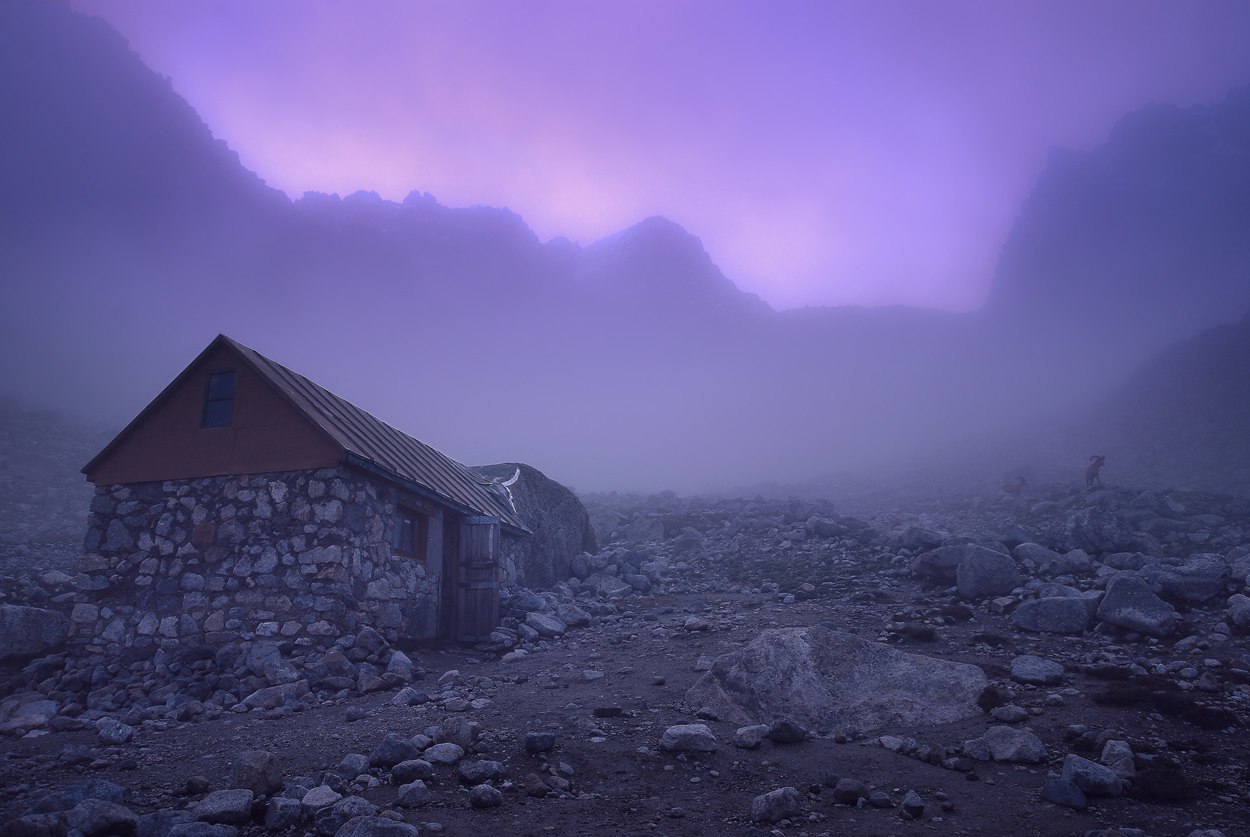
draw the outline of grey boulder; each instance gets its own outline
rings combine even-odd
[[[968,552],[956,567],[956,586],[961,597],[972,600],[1007,594],[1021,584],[1021,577],[1014,559],[1010,556],[985,547],[974,546],[968,548]]]
[[[536,611],[532,611],[525,616],[524,624],[536,631],[541,637],[550,638],[559,636],[566,632],[568,626],[553,615]]]
[[[1031,764],[1042,763],[1050,757],[1045,746],[1037,736],[1026,730],[1003,726],[992,726],[980,738],[964,741],[963,751],[971,758],[984,761]]]
[[[276,755],[268,751],[250,750],[241,753],[234,766],[231,784],[234,788],[247,789],[257,796],[265,796],[275,794],[283,789],[283,773],[281,765]]]
[[[661,749],[670,752],[714,752],[718,746],[717,740],[711,730],[704,724],[684,724],[669,727],[661,736],[660,745]]]
[[[802,798],[795,787],[783,787],[755,797],[752,802],[751,809],[751,818],[753,822],[769,824],[773,824],[785,819],[792,819],[802,815]]]
[[[860,734],[887,726],[940,724],[982,715],[976,701],[988,682],[980,667],[912,654],[819,624],[811,627],[766,630],[740,650],[722,655],[685,695],[688,706],[710,709],[719,719],[743,725],[769,723],[784,717],[816,733],[844,732]]]
[[[1073,754],[1068,754],[1062,767],[1061,778],[1071,782],[1088,796],[1094,797],[1105,796],[1119,796],[1123,789],[1123,782],[1111,769]]]
[[[1176,611],[1152,592],[1144,580],[1139,577],[1130,575],[1120,575],[1112,578],[1107,587],[1107,592],[1097,610],[1097,617],[1104,622],[1129,630],[1154,636],[1166,636],[1174,632],[1178,618]]]
[[[1231,575],[1228,563],[1218,554],[1202,554],[1193,556],[1181,565],[1164,571],[1157,578],[1161,595],[1166,599],[1180,604],[1191,605],[1202,604],[1224,591],[1229,582]]]
[[[241,789],[212,791],[195,805],[192,811],[197,820],[212,824],[243,825],[250,821],[254,795],[251,790]]]
[[[1030,599],[1020,604],[1012,613],[1012,620],[1017,627],[1027,631],[1066,634],[1082,634],[1088,627],[1090,620],[1089,608],[1083,599],[1065,596]]]
[[[1011,664],[1010,675],[1013,681],[1025,684],[1038,685],[1053,685],[1062,681],[1064,670],[1061,664],[1033,655],[1021,655],[1013,659]]]
[[[66,822],[69,827],[87,837],[95,835],[108,835],[134,833],[139,819],[133,811],[117,803],[96,799],[85,799],[68,812]]]

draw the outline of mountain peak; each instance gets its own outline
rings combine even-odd
[[[743,292],[725,276],[706,251],[700,239],[675,222],[662,216],[650,216],[628,228],[594,243],[585,249],[585,267],[583,274],[588,283],[618,298],[659,302],[670,307],[762,311],[770,309],[757,296]]]

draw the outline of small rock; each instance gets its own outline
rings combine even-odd
[[[229,789],[211,792],[196,804],[192,811],[197,820],[211,824],[244,825],[250,821],[252,805],[255,796],[252,790],[244,789]]]
[[[1132,779],[1136,774],[1134,754],[1129,744],[1122,740],[1111,739],[1106,742],[1099,759],[1100,763],[1109,768],[1121,779]]]
[[[970,757],[978,760],[987,761],[1034,764],[1046,761],[1049,756],[1045,746],[1037,736],[1026,730],[1003,726],[992,726],[980,738],[964,741],[963,751]]]
[[[782,787],[755,797],[752,802],[751,809],[751,818],[753,822],[771,824],[776,823],[784,819],[792,819],[801,816],[803,810],[802,799],[797,789],[793,787]]]
[[[665,730],[661,738],[660,745],[661,749],[671,752],[714,752],[718,746],[717,740],[711,730],[704,724],[684,724],[672,726]]]
[[[503,798],[502,793],[497,789],[487,784],[479,784],[471,789],[469,793],[469,803],[472,808],[480,809],[497,807],[502,804]]]
[[[422,755],[424,759],[432,764],[452,765],[460,761],[465,755],[465,749],[457,744],[448,742],[433,745],[426,749]]]
[[[349,821],[358,817],[372,817],[378,815],[378,807],[362,797],[356,796],[347,796],[330,807],[321,809],[315,816],[314,821],[317,832],[324,837],[333,837]]]
[[[390,701],[391,705],[404,707],[417,705],[430,702],[430,698],[428,694],[411,687],[403,687]]]
[[[300,800],[278,796],[270,799],[266,807],[264,822],[267,829],[274,831],[294,828],[299,822],[303,813],[302,805]]]
[[[357,816],[344,823],[335,833],[334,837],[418,837],[420,832],[416,826],[384,817],[376,816]]]
[[[1087,807],[1087,798],[1083,791],[1070,780],[1061,778],[1052,778],[1047,780],[1042,789],[1042,798],[1046,801],[1080,811]]]
[[[1088,796],[1119,796],[1123,789],[1123,783],[1119,777],[1108,768],[1073,754],[1069,754],[1065,759],[1060,777],[1071,782],[1079,788]]]
[[[1012,612],[1012,621],[1021,629],[1031,631],[1064,634],[1081,634],[1088,628],[1091,616],[1089,607],[1082,598],[1064,596],[1033,599],[1024,602]]]
[[[66,822],[69,827],[87,837],[98,835],[108,835],[133,833],[137,826],[138,816],[129,809],[117,803],[96,799],[85,799],[68,812]]]
[[[854,805],[862,798],[867,798],[869,792],[866,784],[859,780],[851,778],[839,778],[833,788],[833,798],[836,803]]]
[[[353,753],[343,757],[339,764],[333,771],[339,775],[348,778],[353,778],[369,772],[370,767],[369,758],[363,754]]]
[[[990,712],[992,718],[1002,723],[1018,723],[1022,722],[1030,717],[1030,713],[1022,707],[1015,705],[1008,705],[993,708]]]
[[[524,746],[527,753],[531,755],[550,751],[554,748],[556,737],[554,732],[546,731],[533,731],[526,734]]]
[[[503,766],[500,762],[492,760],[466,760],[459,763],[457,771],[462,783],[472,785],[478,785],[503,778],[505,774]]]
[[[775,743],[782,744],[794,744],[806,741],[809,735],[808,731],[798,724],[788,719],[781,719],[772,723],[768,729],[768,738]]]
[[[342,795],[325,785],[321,785],[310,790],[301,798],[302,812],[307,816],[311,816],[323,808],[329,807],[342,799]]]
[[[106,718],[98,721],[96,726],[98,738],[101,743],[107,745],[120,745],[129,741],[135,733],[135,728],[112,718]]]
[[[423,780],[433,780],[435,773],[433,765],[428,761],[421,759],[403,761],[391,768],[390,777],[393,784],[406,784],[418,779]]]
[[[744,749],[755,749],[760,746],[764,738],[768,734],[769,728],[767,725],[759,724],[739,728],[736,732],[734,742],[736,747]]]
[[[1034,655],[1022,655],[1013,659],[1011,665],[1011,678],[1016,682],[1035,685],[1052,685],[1062,681],[1064,670],[1060,664]]]
[[[271,752],[256,750],[241,752],[234,765],[231,782],[231,788],[250,790],[255,796],[265,796],[275,794],[283,789],[283,772],[277,756]]]
[[[409,783],[402,785],[399,789],[396,804],[409,808],[422,807],[428,804],[431,798],[430,792],[424,780],[417,779]]]
[[[172,825],[165,837],[237,837],[239,831],[234,825],[212,824],[204,822],[188,822]]]
[[[369,756],[369,762],[370,766],[387,769],[403,761],[417,759],[422,755],[420,750],[410,738],[406,738],[396,733],[392,732],[386,735],[384,739]]]
[[[522,785],[527,795],[538,798],[544,797],[550,792],[550,788],[540,775],[531,772],[525,775],[522,780]]]

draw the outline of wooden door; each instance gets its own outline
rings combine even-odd
[[[462,526],[459,518],[449,513],[445,513],[442,526],[442,549],[440,573],[439,616],[439,637],[453,640],[457,638],[457,615],[459,594],[460,536]]]
[[[462,519],[459,536],[459,552],[458,593],[455,619],[455,636],[458,641],[473,642],[486,640],[499,622],[499,598],[497,569],[500,521],[496,516],[469,516]]]

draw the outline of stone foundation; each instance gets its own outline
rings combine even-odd
[[[440,559],[422,563],[391,555],[389,536],[396,501],[430,514],[428,556],[441,556],[443,515],[438,507],[375,482],[345,468],[330,469],[98,487],[91,506],[83,577],[71,616],[71,643],[85,653],[139,657],[187,645],[218,645],[263,637],[305,645],[328,645],[368,624],[391,641],[437,634]]]

